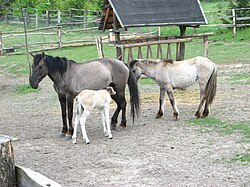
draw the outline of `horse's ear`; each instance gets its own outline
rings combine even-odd
[[[30,53],[30,54],[34,59],[35,55],[34,54]]]
[[[44,52],[42,52],[41,57],[41,59],[45,60],[45,56],[46,56]]]

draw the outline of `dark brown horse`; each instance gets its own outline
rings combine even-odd
[[[42,54],[31,55],[33,56],[32,72],[29,81],[32,88],[37,89],[39,83],[47,74],[53,82],[55,91],[57,92],[61,107],[63,126],[61,133],[61,137],[66,135],[72,136],[73,132],[72,120],[73,112],[73,105],[74,97],[83,90],[86,89],[98,90],[110,86],[112,86],[117,94],[111,96],[116,103],[117,107],[111,119],[111,125],[112,129],[116,128],[117,119],[121,109],[122,111],[121,127],[126,127],[126,105],[125,92],[126,84],[128,84],[130,93],[131,113],[134,121],[135,114],[139,115],[139,96],[137,82],[133,74],[127,66],[123,62],[116,59],[108,58],[95,60],[84,63],[77,63],[71,60],[65,58],[49,56],[42,52]],[[68,110],[68,125],[67,127],[66,110]]]

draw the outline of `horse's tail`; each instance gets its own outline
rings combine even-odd
[[[76,96],[76,100],[75,98],[76,102],[76,113],[77,115],[81,115],[81,114],[84,109],[79,100],[81,99],[77,98],[80,96]]]
[[[131,113],[133,120],[134,123],[135,113],[137,116],[138,117],[140,113],[140,100],[138,86],[136,78],[130,68],[128,68],[129,70],[129,76],[127,84],[128,82],[128,84],[130,95],[131,111]]]
[[[215,97],[217,88],[217,68],[215,64],[214,63],[214,68],[212,73],[207,83],[205,91],[207,97],[206,98],[206,103],[208,104],[212,104],[213,101]]]

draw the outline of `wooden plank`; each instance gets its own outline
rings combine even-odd
[[[142,50],[140,45],[138,48],[138,54],[137,58],[139,59],[143,59]]]
[[[171,51],[171,47],[169,43],[168,45],[167,52],[166,59],[172,59]]]
[[[184,42],[190,42],[193,40],[190,38],[184,38],[182,39],[178,39],[162,40],[158,41],[144,42],[140,43],[126,44],[115,44],[116,47],[123,47],[127,48],[134,47],[145,46],[159,44],[174,44]]]
[[[146,58],[149,59],[149,58],[153,58],[151,45],[148,45],[147,47],[147,51]]]
[[[132,59],[133,61],[133,53],[132,48],[129,48],[128,51],[128,60],[127,64],[129,64]]]
[[[157,49],[157,59],[162,59],[162,49],[161,44],[158,44]]]

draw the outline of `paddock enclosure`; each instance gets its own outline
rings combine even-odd
[[[155,112],[158,108],[158,98],[159,90],[157,85],[140,85],[142,102],[141,107],[141,117],[132,124],[132,119],[128,120],[127,128],[119,128],[112,132],[113,140],[102,137],[101,120],[97,110],[92,112],[93,116],[88,118],[86,123],[88,134],[92,142],[87,146],[84,141],[79,139],[78,144],[74,145],[72,142],[56,137],[61,128],[60,106],[50,80],[46,77],[41,83],[41,91],[23,95],[15,94],[16,85],[28,84],[28,76],[16,78],[0,70],[0,102],[1,106],[0,133],[12,136],[15,140],[13,144],[15,164],[29,168],[46,176],[64,186],[76,187],[83,186],[210,186],[219,187],[224,186],[231,187],[250,186],[250,175],[248,163],[234,160],[235,155],[248,153],[249,144],[245,136],[241,131],[235,131],[231,133],[225,133],[219,130],[222,122],[238,125],[243,121],[249,121],[249,101],[250,93],[245,91],[250,89],[249,84],[232,84],[230,75],[249,73],[249,64],[236,64],[234,65],[219,65],[218,70],[218,91],[210,115],[207,119],[215,120],[215,125],[210,127],[208,123],[198,125],[192,117],[198,103],[198,87],[193,87],[185,91],[176,91],[175,95],[182,115],[178,121],[173,121],[171,117],[171,110],[170,105],[166,104],[166,115],[161,119],[155,119]],[[116,106],[111,103],[111,114]]]

